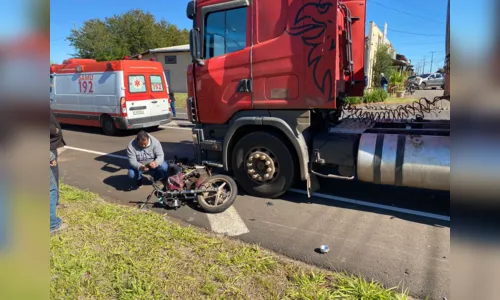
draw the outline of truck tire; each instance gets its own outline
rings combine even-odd
[[[117,129],[115,124],[112,118],[106,115],[102,117],[101,120],[102,129],[105,135],[111,136],[115,136],[116,135],[118,130]]]
[[[297,166],[293,156],[289,151],[295,151],[283,139],[275,134],[260,131],[248,134],[242,137],[235,146],[232,152],[232,167],[236,180],[245,191],[252,196],[264,198],[276,198],[284,194],[291,186],[295,182]],[[258,178],[252,178],[257,174]],[[250,162],[253,166],[249,166]],[[269,178],[265,178],[266,174]]]

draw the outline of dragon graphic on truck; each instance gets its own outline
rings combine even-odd
[[[334,75],[330,65],[324,62],[323,59],[328,59],[335,55],[335,39],[336,27],[334,19],[336,15],[334,10],[335,6],[333,3],[320,0],[315,3],[306,3],[299,9],[290,27],[285,30],[290,36],[300,36],[304,44],[308,46],[309,50],[307,60],[308,64],[308,68],[312,68],[312,74],[315,85],[321,93],[325,96],[327,101],[334,101],[333,89]]]

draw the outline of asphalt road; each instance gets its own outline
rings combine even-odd
[[[295,191],[275,200],[256,198],[241,193],[233,207],[221,215],[206,215],[193,205],[186,206],[176,211],[152,208],[160,213],[164,213],[188,223],[252,243],[257,244],[292,258],[333,270],[342,270],[378,280],[389,286],[401,284],[411,289],[413,296],[425,298],[428,294],[433,299],[450,298],[450,249],[449,194],[402,188],[379,186],[368,184],[333,180],[323,181],[321,191],[308,203],[307,197],[301,193],[302,186],[295,187]],[[126,175],[127,164],[125,147],[133,136],[133,132],[119,137],[109,137],[102,135],[98,129],[64,126],[64,132],[68,147],[63,150],[60,157],[61,176],[66,183],[101,194],[106,200],[126,205],[136,205],[142,202],[151,191],[147,185],[140,190],[128,191],[129,185]],[[177,120],[172,124],[153,133],[161,142],[167,158],[193,156],[191,133],[187,121]],[[323,244],[329,245],[330,253],[320,254],[314,250]],[[180,119],[186,116],[180,112]]]

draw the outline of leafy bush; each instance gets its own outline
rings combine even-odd
[[[403,77],[401,73],[397,72],[396,72],[392,74],[389,79],[389,87],[392,91],[392,88],[396,87],[399,91],[401,85],[403,82]]]
[[[364,102],[364,101],[363,97],[346,97],[345,100],[344,100],[346,104],[353,104],[351,105],[360,104]]]
[[[384,89],[380,88],[378,88],[365,92],[365,102],[368,103],[372,103],[383,102],[388,98],[388,94],[387,93]]]
[[[389,45],[384,44],[380,44],[377,48],[375,55],[375,61],[373,66],[372,75],[373,75],[372,82],[372,87],[379,87],[381,82],[381,73],[385,73],[384,74],[388,80],[395,71],[396,71],[393,65],[392,55],[394,51]]]
[[[405,90],[405,84],[408,78],[408,73],[409,72],[406,71],[402,72],[396,72],[392,74],[389,80],[389,85],[391,89],[391,91],[398,91]]]

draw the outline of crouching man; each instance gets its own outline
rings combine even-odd
[[[156,138],[144,131],[140,131],[136,137],[129,142],[127,149],[128,159],[130,166],[128,171],[128,175],[131,179],[135,180],[138,188],[144,184],[142,174],[149,173],[154,177],[156,184],[162,186],[161,181],[167,173],[168,165],[164,160],[164,153],[160,142]]]

